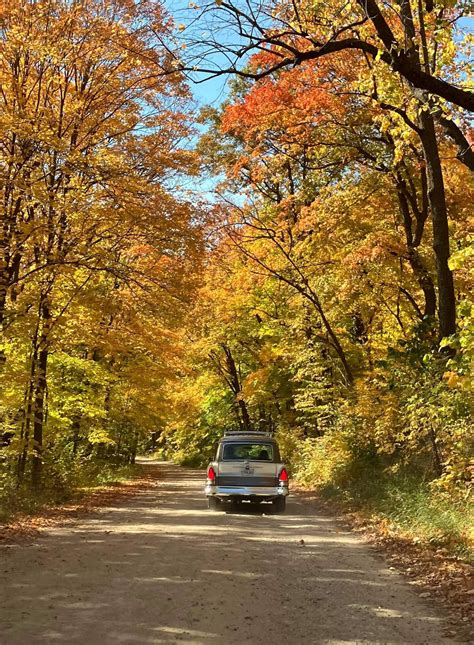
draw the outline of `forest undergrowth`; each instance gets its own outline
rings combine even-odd
[[[356,512],[362,520],[375,523],[381,535],[394,538],[410,539],[414,544],[426,546],[434,550],[442,550],[443,554],[456,556],[469,563],[474,565],[474,537],[472,531],[474,523],[474,508],[470,497],[456,497],[444,495],[434,490],[432,486],[418,474],[393,475],[380,469],[372,469],[368,474],[362,467],[367,464],[360,463],[350,479],[329,483],[316,489],[323,499],[336,503],[347,512]]]
[[[75,464],[73,472],[69,472],[67,477],[60,477],[56,472],[56,477],[52,477],[49,471],[40,493],[31,490],[31,486],[16,487],[9,477],[0,489],[0,525],[9,525],[20,517],[25,518],[29,516],[41,516],[45,509],[59,508],[69,503],[78,502],[85,497],[109,487],[131,481],[137,476],[139,469],[133,464],[114,464],[109,462],[103,463],[99,462],[85,464],[80,462]]]

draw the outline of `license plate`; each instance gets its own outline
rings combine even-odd
[[[254,468],[250,468],[248,469],[244,469],[241,471],[241,475],[243,476],[247,476],[255,474],[254,473]]]

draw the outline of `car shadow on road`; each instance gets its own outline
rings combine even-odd
[[[230,502],[224,502],[216,512],[222,512],[231,515],[255,515],[264,516],[277,514],[270,503],[263,503],[242,502],[237,504]]]

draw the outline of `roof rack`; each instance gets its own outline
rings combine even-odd
[[[253,431],[231,430],[228,430],[224,431],[224,436],[261,436],[259,437],[264,436],[270,437],[274,434],[268,431]]]

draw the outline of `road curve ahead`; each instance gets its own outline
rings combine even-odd
[[[5,645],[63,644],[105,645],[166,643],[276,645],[372,643],[400,644],[447,643],[437,614],[360,539],[317,512],[311,504],[296,496],[289,499],[286,513],[278,516],[255,511],[212,513],[206,509],[202,472],[186,470],[167,464],[145,463],[159,472],[161,484],[120,505],[63,528],[55,528],[31,544],[0,548],[0,644]]]

